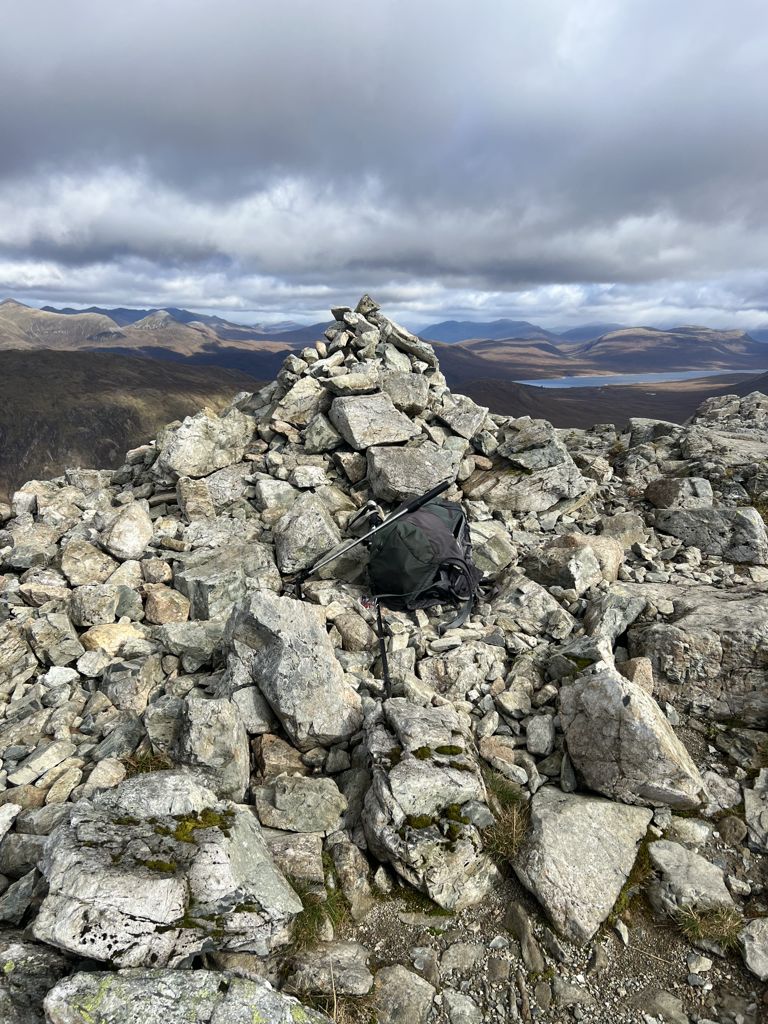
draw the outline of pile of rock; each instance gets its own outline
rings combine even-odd
[[[41,1020],[43,994],[48,1021],[97,1024],[123,1002],[172,1021],[191,1011],[234,1022],[246,1003],[268,1020],[300,1019],[288,994],[367,997],[381,1021],[506,1020],[528,1012],[529,995],[519,969],[502,1000],[450,989],[438,996],[439,973],[392,964],[370,972],[367,949],[325,925],[320,947],[300,954],[291,945],[304,904],[336,884],[361,929],[380,895],[405,885],[454,914],[494,900],[507,884],[485,846],[501,814],[496,778],[528,813],[530,829],[512,867],[554,925],[549,950],[589,943],[612,912],[642,848],[653,866],[648,899],[661,915],[722,909],[744,916],[739,939],[747,966],[763,981],[768,975],[765,855],[768,851],[768,536],[759,510],[768,498],[768,397],[710,399],[688,426],[633,419],[622,436],[611,427],[565,432],[540,419],[500,417],[447,389],[432,348],[385,317],[366,295],[355,309],[338,308],[323,340],[287,358],[276,381],[254,394],[241,394],[221,416],[206,411],[168,427],[115,471],[69,470],[62,479],[28,482],[0,512],[0,909],[18,962],[37,964],[21,996],[8,980],[0,1001],[9,1021]],[[447,479],[468,513],[477,563],[498,585],[464,627],[438,635],[436,615],[387,613],[387,645],[395,696],[385,700],[360,547],[332,563],[297,594],[290,578],[339,545],[352,515],[372,497],[387,507]],[[537,995],[541,1019],[567,1005],[586,1012],[570,978],[560,974]],[[121,969],[117,973],[75,972],[82,957]]]

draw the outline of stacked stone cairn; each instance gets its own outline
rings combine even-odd
[[[380,1022],[759,1020],[768,970],[768,538],[760,510],[768,507],[768,396],[711,398],[687,425],[635,419],[624,429],[561,430],[544,420],[496,415],[448,389],[433,348],[388,319],[367,295],[355,309],[337,308],[323,340],[287,358],[276,380],[217,415],[207,410],[170,425],[113,471],[70,469],[59,479],[27,482],[0,511],[0,1018],[10,1024],[375,1020]],[[439,634],[441,611],[385,614],[393,696],[384,693],[362,546],[334,562],[297,593],[291,577],[343,542],[350,519],[372,497],[386,510],[446,479],[470,519],[476,562],[497,586],[463,627]],[[599,970],[633,947],[633,920],[621,908],[641,859],[647,911],[659,921],[735,919],[734,943],[673,932],[688,956],[687,981],[653,985],[653,953],[632,974]],[[295,941],[309,910],[343,901],[347,923],[324,917],[313,945]],[[499,837],[525,820],[528,829],[513,855],[499,857]]]

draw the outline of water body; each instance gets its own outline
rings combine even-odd
[[[720,370],[699,370],[668,372],[619,374],[585,376],[569,376],[545,379],[519,380],[518,383],[546,388],[572,388],[599,387],[645,383],[653,383],[677,381],[714,376],[731,376],[742,371]],[[760,369],[743,370],[744,378],[767,371]]]

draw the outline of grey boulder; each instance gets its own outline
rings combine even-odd
[[[216,471],[241,460],[254,434],[254,419],[234,408],[223,416],[217,416],[209,410],[204,410],[196,415],[187,417],[178,427],[164,429],[159,435],[157,441],[158,455],[155,468],[161,473],[197,478],[207,476]]]
[[[593,673],[586,673],[563,685],[560,692],[560,716],[570,759],[587,787],[610,797],[628,803],[655,805],[661,803],[682,809],[699,807],[704,784],[698,770],[653,697],[637,684],[625,678],[613,668],[605,668]]]
[[[295,745],[305,751],[319,745],[331,746],[352,735],[362,723],[361,698],[345,677],[327,632],[323,613],[315,607],[293,599],[263,592],[253,594],[235,609],[227,625],[227,636],[230,642],[236,642],[239,657],[247,663],[253,681],[260,689]]]
[[[330,421],[350,446],[356,450],[364,450],[375,444],[394,444],[407,441],[421,433],[420,428],[412,422],[410,418],[398,411],[388,395],[381,393],[368,396],[353,396],[336,398],[332,403],[329,414]]]
[[[70,820],[61,824],[50,837],[41,866],[49,888],[33,927],[35,938],[70,952],[123,966],[177,966],[209,946],[213,934],[220,950],[235,949],[266,956],[272,948],[288,940],[292,918],[301,911],[303,905],[273,863],[253,813],[218,801],[215,794],[181,772],[157,772],[138,776],[90,800],[80,800],[73,808]]]
[[[633,866],[639,842],[645,835],[652,816],[650,809],[626,806],[603,799],[563,793],[553,787],[543,787],[532,797],[530,833],[512,866],[522,884],[537,897],[557,929],[566,937],[581,945],[592,937],[610,912]]]
[[[330,1017],[304,1006],[294,998],[275,991],[267,981],[256,978],[245,979],[225,972],[202,970],[178,971],[155,968],[150,970],[126,969],[115,972],[80,972],[59,982],[44,999],[48,1024],[111,1024],[117,1020],[122,1024],[187,1024],[191,1021],[210,1021],[216,1024],[295,1024],[300,1021],[306,1024],[329,1024]]]

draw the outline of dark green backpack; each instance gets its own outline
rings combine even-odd
[[[412,610],[442,604],[462,604],[462,609],[454,620],[441,627],[441,631],[462,625],[467,619],[480,592],[482,573],[473,563],[469,525],[461,505],[445,501],[433,500],[378,531],[371,540],[369,552],[369,573],[373,595],[394,610]]]

